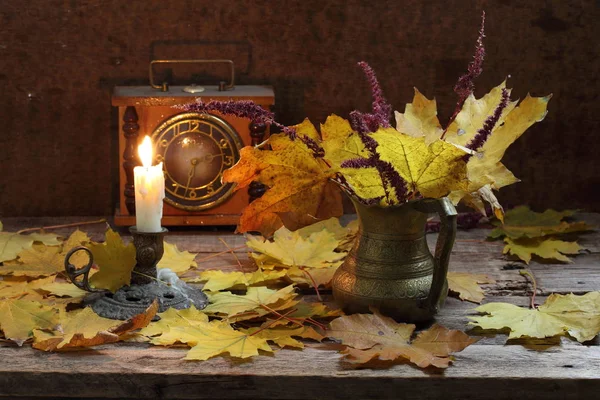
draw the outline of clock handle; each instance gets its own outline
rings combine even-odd
[[[67,276],[72,283],[80,289],[90,292],[100,292],[105,291],[92,288],[89,284],[89,273],[93,265],[93,253],[86,247],[80,246],[72,249],[66,255],[64,263]],[[88,261],[86,265],[79,269],[74,265],[69,262],[70,258],[79,251],[85,251],[88,255]],[[82,280],[77,280],[77,278],[83,274]]]

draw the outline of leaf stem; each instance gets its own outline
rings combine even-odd
[[[316,293],[318,301],[322,302],[323,301],[319,291],[318,286],[316,282],[312,276],[305,268],[306,267],[299,267],[299,268],[311,281]]]
[[[270,312],[284,319],[297,325],[302,327],[304,325],[303,324],[298,322],[293,319],[288,317],[269,307],[263,304],[260,304],[260,308],[261,307]]]
[[[253,336],[266,329],[267,329],[275,323],[286,317],[290,314],[298,310],[296,309],[289,309],[285,314],[281,314],[278,318],[270,322],[265,326],[260,328],[260,329],[253,333],[248,336]]]
[[[107,222],[106,219],[98,219],[100,220],[91,221],[87,221],[65,224],[42,227],[28,228],[20,230],[15,233],[19,234],[40,230],[47,230],[56,229],[86,225],[102,223]]]
[[[233,251],[237,250],[248,247],[244,244],[236,247],[230,248],[228,246],[228,250],[223,251],[216,253],[212,253],[209,255],[198,260],[196,261],[198,262],[202,262],[218,256],[233,252]]]
[[[519,270],[519,273],[524,276],[527,276],[532,282],[533,288],[533,292],[531,298],[530,308],[534,309],[538,309],[535,303],[535,299],[537,291],[537,283],[535,278],[532,272],[526,269],[521,269],[523,270]]]

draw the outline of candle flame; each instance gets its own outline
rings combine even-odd
[[[138,147],[138,151],[139,157],[142,162],[142,165],[146,168],[152,166],[152,144],[151,140],[149,136],[145,136],[143,142]]]

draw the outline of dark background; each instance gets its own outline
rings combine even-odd
[[[503,161],[524,182],[502,189],[499,196],[504,205],[528,203],[535,208],[581,208],[600,212],[597,199],[600,126],[598,95],[600,2],[589,0],[510,0],[484,1],[450,0],[221,1],[163,0],[111,1],[1,0],[0,13],[0,217],[52,215],[111,215],[118,196],[118,139],[116,111],[110,105],[110,93],[114,85],[147,85],[147,63],[153,58],[232,58],[236,62],[239,84],[269,84],[275,86],[277,118],[284,124],[298,123],[306,116],[321,123],[330,112],[345,116],[355,108],[365,111],[370,109],[370,93],[356,62],[364,59],[375,69],[389,101],[401,112],[412,98],[414,85],[428,97],[437,97],[440,120],[446,122],[456,102],[452,88],[472,57],[482,10],[487,11],[485,73],[476,81],[478,98],[509,75],[513,98],[554,93],[547,118],[527,131],[509,150]],[[226,72],[218,69],[173,70],[175,82],[203,77],[216,82]]]

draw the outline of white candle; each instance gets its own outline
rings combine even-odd
[[[163,200],[165,196],[164,183],[165,185],[162,163],[152,167],[152,144],[150,139],[147,135],[138,149],[139,155],[143,165],[134,168],[135,201],[136,211],[136,227],[139,232],[160,232],[163,207]]]

